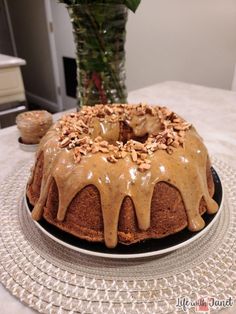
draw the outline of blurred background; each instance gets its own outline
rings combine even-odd
[[[141,4],[135,14],[130,11],[127,25],[126,60],[127,87],[129,91],[167,80],[174,80],[203,85],[205,86],[236,90],[236,74],[235,70],[236,58],[236,0],[142,0]],[[60,4],[55,0],[0,0],[0,54],[16,56],[25,60],[27,64],[21,67],[28,108],[44,108],[52,112],[68,109],[75,106],[76,75],[75,52],[71,25],[67,11],[64,4]]]

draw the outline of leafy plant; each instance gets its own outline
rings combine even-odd
[[[142,0],[98,0],[100,1],[94,0],[59,0],[59,2],[64,3],[68,5],[83,4],[92,4],[99,3],[110,4],[108,3],[115,4],[123,4],[127,6],[128,8],[134,12],[135,12],[139,5],[141,1]]]
[[[142,0],[128,0],[124,1],[124,3],[128,8],[134,12],[135,12],[141,1]]]
[[[73,28],[73,32],[76,46],[77,76],[78,83],[77,94],[78,107],[85,105],[93,105],[97,103],[127,103],[127,91],[125,83],[125,42],[127,14],[127,8],[135,12],[141,0],[57,0],[66,4],[69,13]]]

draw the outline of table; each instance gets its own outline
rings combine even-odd
[[[194,124],[196,128],[204,139],[210,154],[224,161],[236,170],[236,92],[210,88],[178,82],[174,82],[170,81],[146,87],[129,93],[129,103],[145,102],[151,104],[158,104],[167,106],[179,114],[188,121]],[[17,140],[18,134],[16,126],[0,130],[0,162],[1,166],[0,181],[10,172],[18,160],[28,160],[33,158],[33,153],[24,152],[19,149]],[[29,314],[35,312],[23,305],[6,291],[0,284],[0,310],[1,314]],[[226,311],[221,312],[230,314],[236,313],[236,304],[234,307]],[[53,117],[56,119],[62,114],[58,113]]]

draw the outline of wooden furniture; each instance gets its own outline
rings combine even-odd
[[[0,128],[13,124],[17,114],[26,110],[26,101],[24,85],[21,72],[21,66],[26,64],[26,61],[22,59],[1,54],[0,55]]]

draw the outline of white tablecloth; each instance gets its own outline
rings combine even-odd
[[[210,88],[177,82],[165,82],[134,91],[129,93],[129,102],[134,103],[145,102],[151,104],[156,104],[165,105],[183,117],[188,121],[194,124],[199,133],[204,139],[210,154],[222,159],[232,167],[236,169],[236,92]],[[17,160],[28,160],[33,158],[33,153],[25,152],[19,149],[17,139],[19,135],[15,126],[0,130],[0,162],[1,166],[0,181],[10,172]],[[23,314],[36,313],[16,299],[0,285],[0,314]],[[236,306],[228,310],[222,312],[228,313],[236,313]],[[60,117],[58,113],[55,118]]]

